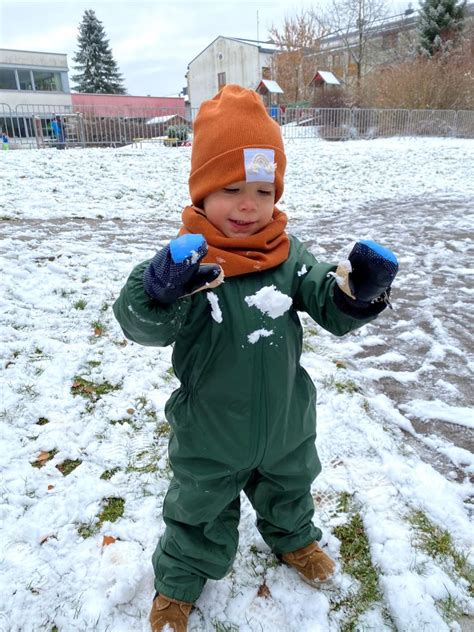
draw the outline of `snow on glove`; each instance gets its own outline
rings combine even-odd
[[[348,302],[355,308],[363,308],[375,303],[382,303],[381,308],[373,312],[381,311],[387,305],[391,307],[389,297],[391,285],[398,271],[398,262],[396,256],[388,249],[373,241],[363,240],[356,243],[352,249],[347,259],[339,264],[334,274],[337,285],[347,297],[353,300]]]
[[[185,234],[172,241],[164,248],[156,253],[144,273],[143,281],[145,289],[149,296],[164,304],[170,304],[183,297],[199,291],[215,287],[223,281],[223,272],[221,266],[214,264],[199,264],[203,257],[207,254],[208,248],[203,235],[197,234]]]

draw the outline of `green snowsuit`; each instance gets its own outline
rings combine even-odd
[[[297,312],[305,311],[324,328],[339,336],[357,328],[372,319],[356,320],[341,312],[333,302],[334,277],[327,275],[336,267],[318,262],[297,239],[290,237],[291,246],[288,259],[277,267],[262,272],[227,278],[224,283],[212,291],[221,311],[221,322],[205,291],[163,307],[152,301],[143,288],[143,273],[148,261],[138,265],[133,271],[114,306],[114,312],[126,336],[141,345],[164,346],[174,343],[173,366],[181,385],[170,397],[164,410],[172,429],[169,444],[169,456],[174,476],[164,502],[163,513],[166,528],[153,557],[156,590],[169,597],[185,601],[196,601],[207,578],[219,579],[229,571],[238,547],[239,495],[243,489],[256,511],[258,528],[263,538],[277,555],[298,549],[321,537],[321,532],[312,523],[314,508],[310,487],[321,468],[316,449],[316,391],[312,380],[300,364],[302,329]],[[292,299],[292,306],[279,317],[274,318],[244,300],[264,287],[272,286]],[[250,340],[248,335],[265,329]]]

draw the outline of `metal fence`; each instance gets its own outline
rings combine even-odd
[[[10,148],[24,148],[105,146],[114,147],[129,145],[139,146],[142,142],[156,142],[170,144],[185,144],[192,139],[192,122],[198,111],[181,108],[128,109],[125,113],[117,107],[80,106],[76,110],[73,106],[19,105],[14,109],[0,102],[0,131],[8,136]],[[474,138],[474,111],[377,109],[323,108],[272,108],[268,111],[280,125],[285,139],[313,138],[332,140],[366,139],[395,136],[436,136]]]

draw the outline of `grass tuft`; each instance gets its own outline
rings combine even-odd
[[[80,460],[73,460],[67,459],[55,467],[65,476],[69,475],[75,469],[83,462]]]
[[[101,480],[109,480],[121,469],[118,467],[116,467],[109,470],[104,471],[100,477]]]
[[[408,519],[414,530],[416,542],[418,546],[434,559],[445,560],[451,560],[456,573],[467,581],[469,585],[469,594],[474,595],[474,569],[468,562],[468,556],[457,548],[454,544],[450,533],[431,522],[424,512],[420,511],[415,511],[410,515]],[[444,608],[447,610],[451,609],[448,602]]]
[[[113,391],[118,390],[121,386],[111,384],[106,381],[102,383],[95,383],[80,376],[76,376],[71,387],[71,391],[74,396],[79,395],[88,399],[94,402],[98,400],[101,396]]]
[[[355,393],[359,393],[360,389],[354,381],[350,379],[344,380],[337,380],[334,376],[330,376],[325,378],[323,382],[324,387],[335,390],[340,394],[345,393],[353,394]]]
[[[105,499],[106,505],[98,516],[100,524],[107,521],[111,522],[115,522],[117,520],[123,515],[125,503],[124,499],[117,497],[110,497]]]
[[[380,602],[382,598],[378,586],[378,572],[371,559],[368,540],[360,513],[355,512],[347,523],[334,528],[334,533],[341,543],[340,552],[342,560],[343,570],[359,582],[357,593],[338,602],[332,607],[336,610],[344,609],[346,615],[340,626],[340,632],[354,632],[357,628],[357,624],[361,615],[372,607],[374,603]],[[340,498],[341,506],[347,511],[349,507],[349,494],[343,493]]]
[[[93,321],[91,325],[94,332],[94,336],[96,337],[100,337],[105,333],[106,329],[105,325],[100,321],[96,320],[97,321]]]
[[[125,501],[121,498],[115,497],[111,497],[104,499],[106,504],[98,516],[93,518],[87,523],[83,523],[78,526],[78,532],[84,539],[96,535],[105,521],[114,522],[122,516],[124,512]]]

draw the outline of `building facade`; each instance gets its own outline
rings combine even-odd
[[[361,61],[361,76],[365,76],[374,70],[399,63],[413,58],[417,55],[418,37],[417,27],[418,23],[418,12],[409,9],[402,14],[379,20],[363,33],[364,43],[364,49]],[[339,79],[349,84],[357,78],[358,71],[357,64],[353,61],[359,57],[359,30],[353,29],[342,36],[337,34],[325,36],[319,41],[318,50],[308,52],[307,56],[313,61],[315,67],[331,71]],[[466,11],[464,35],[464,45],[474,56],[474,2],[466,5]]]
[[[273,80],[273,59],[277,48],[272,44],[250,40],[219,36],[189,63],[186,77],[190,104],[193,110],[199,107],[203,101],[212,98],[224,84],[235,83],[247,88],[256,89],[262,79]]]
[[[5,49],[0,49],[0,104],[6,104],[9,108],[14,109],[22,105],[31,105],[40,104],[56,106],[71,106],[71,97],[68,73],[67,54],[61,54]]]

